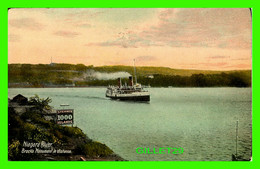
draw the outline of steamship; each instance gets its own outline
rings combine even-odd
[[[135,85],[133,82],[133,77],[129,75],[129,79],[128,84],[122,85],[121,78],[118,78],[118,86],[108,86],[107,90],[106,91],[106,97],[108,97],[112,99],[126,101],[150,101],[150,95],[148,91],[143,89],[144,88],[140,85],[142,84],[137,83],[137,79],[135,67],[134,65],[135,81]]]

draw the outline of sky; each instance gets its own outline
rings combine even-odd
[[[133,8],[39,8],[15,8],[8,11],[8,63],[50,64],[51,60],[55,63],[62,63],[81,64],[98,66],[109,65],[132,65],[135,58],[135,66],[160,66],[181,69],[222,70],[234,70],[251,69],[252,65],[252,20],[249,8]]]

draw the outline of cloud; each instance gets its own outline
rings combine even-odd
[[[80,24],[76,24],[75,26],[83,28],[90,28],[91,26],[91,24],[87,23],[78,23]]]
[[[102,9],[86,8],[69,8],[71,9],[63,8],[49,8],[51,9],[46,9],[41,12],[44,13],[46,17],[52,20],[55,19],[56,22],[75,27],[85,28],[89,28],[93,26],[93,23],[96,23],[98,17],[104,13],[103,8]]]
[[[189,66],[189,68],[198,69],[203,69],[210,70],[207,68],[211,67],[211,70],[221,70],[219,69],[225,70],[223,69],[231,70],[248,69],[252,69],[252,67],[251,63],[247,64],[248,63],[236,64],[230,64],[230,62],[223,62],[211,63],[207,63],[201,62],[203,63],[187,64],[183,64],[181,65],[185,67]]]
[[[157,58],[153,56],[139,56],[135,58],[138,62],[139,61],[143,62],[144,60],[144,62],[157,60]]]
[[[190,66],[194,67],[192,66],[199,67],[209,67],[222,68],[227,66],[229,64],[226,62],[222,62],[210,63],[206,62],[203,62],[199,63],[187,64],[183,64],[183,66]]]
[[[19,42],[20,40],[20,36],[16,34],[9,34],[8,37],[8,41],[11,42]]]
[[[180,10],[172,9],[166,9],[160,12],[158,16],[160,20],[157,25],[152,26],[141,32],[137,34],[131,34],[130,36],[136,36],[141,42],[145,41],[151,43],[146,43],[147,46],[152,46],[160,44],[164,46],[181,47],[208,47],[231,48],[251,48],[251,23],[250,12],[245,9],[178,9]]]
[[[173,9],[167,9],[159,14],[160,21],[158,25],[152,27],[147,30],[142,32],[140,35],[142,38],[161,42],[166,45],[178,47],[180,46],[185,47],[194,47],[198,46],[209,47],[218,47],[225,48],[232,47],[247,48],[251,46],[251,21],[250,14],[249,10],[245,9],[211,9],[183,9],[176,11]]]
[[[237,64],[233,65],[229,65],[222,68],[228,68],[231,69],[229,68],[234,69],[248,69],[246,70],[252,69],[252,64]]]
[[[55,11],[52,11],[51,16],[53,15],[57,15],[61,17],[65,17],[63,16],[70,18],[74,20],[82,20],[82,18],[86,19],[95,18],[95,19],[101,15],[105,13],[106,9],[102,8],[73,8],[70,10],[66,10],[66,8],[62,8],[60,9],[55,9]]]
[[[104,47],[115,46],[123,48],[136,48],[141,47],[158,46],[162,46],[162,44],[158,42],[156,42],[146,39],[141,38],[137,36],[137,35],[133,33],[125,34],[120,32],[121,35],[117,38],[113,40],[109,40],[104,42],[94,43],[89,43],[85,45],[88,46],[100,46]]]
[[[230,56],[217,55],[215,56],[210,56],[207,58],[212,59],[219,59],[230,58]]]
[[[84,46],[97,46],[106,47],[115,46],[125,48],[130,48],[128,47],[136,48],[137,46],[136,42],[131,41],[127,41],[120,39],[115,39],[117,40],[112,40],[103,42],[93,43],[89,43]]]
[[[9,25],[9,26],[21,29],[37,30],[41,30],[43,29],[45,25],[42,24],[38,22],[33,18],[22,18],[20,19],[10,19],[8,23]]]
[[[114,39],[99,43],[93,44],[91,45],[104,46],[117,46],[125,48],[131,48],[155,46],[187,47],[206,47],[229,48],[240,48],[247,49],[251,48],[252,38],[251,34],[252,32],[250,10],[243,8],[230,9],[213,8],[191,9],[192,8],[180,9],[174,9],[161,9],[158,13],[158,22],[146,27],[140,31],[136,30],[130,31],[120,32],[118,37]]]
[[[66,18],[64,19],[63,19],[60,21],[66,24],[70,25],[74,27],[85,28],[91,28],[92,26],[90,23],[84,20],[82,22],[82,17],[81,20],[78,18]]]
[[[70,31],[58,31],[54,32],[54,35],[60,36],[64,37],[71,38],[75,37],[79,35],[79,33]]]
[[[131,47],[136,48],[136,44],[132,43],[133,42],[126,41],[119,39],[115,39],[117,40],[103,42],[95,43],[89,43],[84,46],[99,46],[104,47],[115,46],[124,48],[128,48]]]
[[[235,60],[242,61],[248,60],[251,60],[253,58],[247,58],[249,57],[245,58],[235,58],[231,60]]]

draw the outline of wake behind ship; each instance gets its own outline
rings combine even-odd
[[[133,84],[133,80],[132,76],[130,76],[128,85],[126,84],[122,86],[121,79],[122,78],[118,78],[118,86],[109,86],[107,89],[106,93],[106,97],[117,100],[132,101],[150,101],[150,95],[148,91],[144,90],[141,84],[135,83],[137,84]]]

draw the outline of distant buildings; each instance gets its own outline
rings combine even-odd
[[[153,79],[155,77],[152,75],[147,75],[147,78]]]

